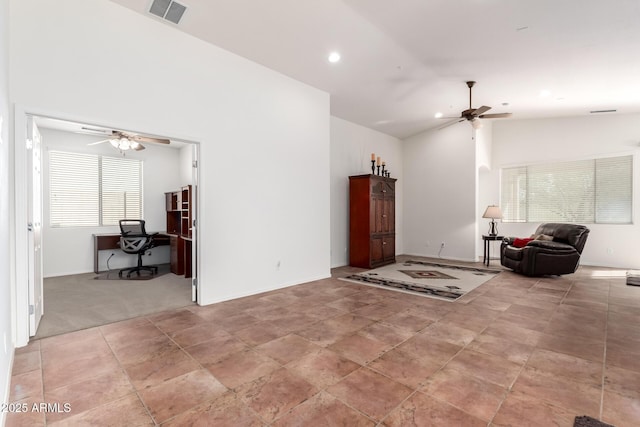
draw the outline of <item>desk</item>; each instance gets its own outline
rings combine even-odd
[[[174,274],[179,275],[183,275],[187,278],[192,278],[192,239],[188,237],[174,234],[169,234],[168,236],[170,240],[170,271]]]
[[[121,234],[93,234],[94,240],[94,271],[97,275],[99,272],[99,259],[98,254],[100,250],[120,249],[120,240]],[[169,245],[170,243],[169,235],[163,234],[158,234],[154,236],[154,245],[157,246]]]
[[[484,255],[483,264],[485,264],[489,267],[490,257],[490,245],[491,241],[502,241],[504,237],[504,236],[497,235],[491,236],[493,235],[482,235],[482,237],[484,244]]]

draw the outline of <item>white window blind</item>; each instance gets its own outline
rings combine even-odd
[[[142,162],[138,160],[65,152],[49,151],[50,217],[51,227],[67,227],[117,225],[120,219],[129,218],[142,218]]]
[[[142,170],[140,161],[122,158],[102,157],[101,197],[102,201],[102,225],[118,225],[120,219],[140,219],[142,207],[141,176]]]
[[[627,224],[632,222],[632,190],[633,160],[631,155],[625,156],[527,166],[501,169],[501,204],[504,222],[554,222]]]
[[[49,151],[50,206],[50,219],[52,227],[81,226],[94,226],[99,224],[99,156],[83,154]]]

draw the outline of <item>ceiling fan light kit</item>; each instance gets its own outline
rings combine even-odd
[[[89,145],[95,145],[108,142],[121,153],[130,150],[140,151],[145,149],[145,146],[140,143],[143,142],[147,143],[170,144],[170,139],[160,138],[129,133],[121,131],[113,130],[111,132],[112,138],[88,144]]]
[[[129,140],[128,138],[113,139],[109,141],[111,145],[121,151],[125,151],[131,149],[136,150],[140,150],[144,148],[138,142]]]

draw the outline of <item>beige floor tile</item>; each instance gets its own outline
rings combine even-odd
[[[367,368],[360,368],[338,383],[328,388],[327,391],[343,402],[356,409],[373,419],[379,422],[390,411],[398,405],[412,393],[412,390],[404,385],[390,379]]]

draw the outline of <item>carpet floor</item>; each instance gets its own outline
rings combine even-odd
[[[96,273],[82,274],[56,277],[44,279],[44,313],[34,339],[42,338],[102,325],[162,311],[191,305],[191,280],[171,273],[159,276],[149,280],[95,280]]]

